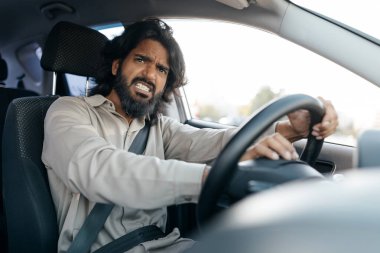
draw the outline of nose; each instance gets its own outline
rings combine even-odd
[[[154,63],[149,63],[148,65],[147,63],[144,70],[144,74],[147,79],[152,82],[155,83],[156,75],[156,67]]]

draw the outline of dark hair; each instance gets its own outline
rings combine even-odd
[[[90,95],[100,94],[106,97],[111,92],[116,77],[112,73],[112,62],[117,59],[118,59],[122,62],[134,48],[136,48],[140,42],[146,39],[152,39],[162,44],[167,49],[169,56],[169,65],[170,69],[165,88],[162,95],[163,102],[170,102],[170,97],[173,92],[176,96],[175,89],[186,84],[185,73],[185,65],[182,52],[177,42],[173,37],[173,33],[171,27],[161,20],[156,18],[147,18],[149,19],[142,20],[127,26],[125,32],[107,43],[103,51],[103,63],[99,71],[99,77],[95,80],[97,84],[90,92]]]

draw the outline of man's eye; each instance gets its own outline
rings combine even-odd
[[[138,62],[144,62],[144,59],[141,57],[137,57],[134,59]]]
[[[159,72],[166,74],[168,74],[168,70],[166,68],[160,67],[159,70]]]

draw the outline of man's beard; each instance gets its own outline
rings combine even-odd
[[[127,78],[123,77],[120,70],[119,70],[115,79],[114,88],[116,92],[119,97],[122,109],[127,115],[133,118],[138,118],[143,116],[147,116],[151,118],[151,120],[155,119],[161,108],[163,103],[162,96],[162,92],[155,95],[150,99],[146,101],[139,101],[134,99],[128,87],[137,81],[142,81],[146,82],[148,81],[141,77],[134,78],[129,84]]]

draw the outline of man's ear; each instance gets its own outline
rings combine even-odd
[[[115,77],[117,73],[119,67],[120,61],[118,58],[116,61],[115,59],[112,63],[112,73]]]

